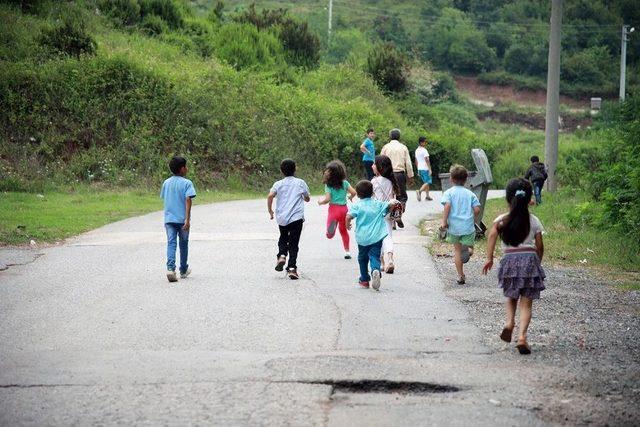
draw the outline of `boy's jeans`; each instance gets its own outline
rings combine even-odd
[[[167,271],[175,271],[176,265],[176,243],[179,237],[180,257],[180,273],[185,273],[188,268],[187,260],[188,258],[188,247],[189,231],[186,231],[182,228],[184,224],[176,223],[166,223],[165,227],[167,235]]]
[[[537,182],[533,182],[533,188],[536,202],[539,206],[542,202],[541,194],[544,183],[545,182],[543,182],[535,181]]]
[[[371,245],[364,246],[362,245],[358,245],[358,260],[360,271],[360,276],[359,280],[367,282],[371,280],[368,269],[370,263],[371,272],[375,270],[380,271],[381,265],[380,257],[383,240],[382,240]]]

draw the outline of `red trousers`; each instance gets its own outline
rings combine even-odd
[[[348,210],[347,205],[338,205],[330,204],[328,209],[327,226],[327,231],[326,235],[328,239],[334,238],[336,226],[331,227],[333,222],[337,222],[337,228],[340,233],[345,251],[349,251],[349,234],[346,225],[346,217]],[[330,233],[331,228],[333,228],[333,232]]]

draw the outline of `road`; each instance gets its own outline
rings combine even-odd
[[[292,282],[274,270],[277,234],[276,223],[269,221],[264,199],[194,206],[190,250],[191,278],[168,284],[164,270],[165,239],[161,212],[117,222],[73,239],[63,245],[44,249],[37,260],[0,272],[0,425],[138,424],[205,425],[543,425],[525,403],[531,391],[480,344],[479,331],[471,325],[462,306],[444,295],[443,289],[454,284],[440,282],[417,225],[424,216],[441,211],[438,202],[409,201],[405,229],[396,233],[397,273],[383,277],[380,293],[357,287],[357,260],[343,260],[339,236],[330,241],[324,237],[325,209],[308,203],[298,265],[302,280]],[[384,393],[379,387],[400,387],[402,392]]]

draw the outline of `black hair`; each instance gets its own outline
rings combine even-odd
[[[530,216],[528,207],[532,197],[532,187],[529,181],[522,178],[513,178],[508,183],[506,187],[506,199],[510,206],[510,212],[503,220],[501,225],[498,230],[501,238],[504,243],[510,246],[518,246],[525,240],[530,231]]]
[[[385,155],[379,155],[375,157],[375,165],[377,170],[380,175],[390,180],[392,184],[393,188],[394,194],[398,195],[400,192],[399,187],[395,178],[393,171],[392,163],[389,157]]]
[[[427,138],[423,136],[420,136],[418,140],[419,143],[426,142],[427,140]]]
[[[283,159],[280,165],[280,169],[284,176],[293,176],[295,173],[296,169],[296,165],[294,160],[290,159]]]
[[[535,163],[540,161],[539,157],[534,155],[530,159],[531,163]]]
[[[357,184],[355,188],[357,195],[360,199],[371,198],[373,194],[373,186],[371,182],[367,180],[362,180],[357,183]]]
[[[450,167],[450,178],[454,183],[463,185],[467,180],[468,176],[468,172],[466,168],[461,165],[455,164]]]
[[[174,175],[178,175],[179,174],[181,169],[187,165],[187,162],[185,158],[178,156],[174,156],[169,162],[169,167],[171,171]]]
[[[325,172],[329,173],[323,177],[323,183],[332,188],[339,189],[343,188],[343,182],[346,178],[346,168],[342,162],[338,160],[335,160],[328,163],[325,168]]]
[[[372,128],[368,128],[366,132],[367,134],[375,131],[374,130],[373,128]]]

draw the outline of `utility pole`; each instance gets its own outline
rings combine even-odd
[[[619,99],[622,103],[625,99],[626,73],[626,57],[627,43],[629,40],[629,34],[635,31],[635,28],[629,28],[629,25],[622,25],[621,49],[620,72]]]
[[[330,45],[332,27],[332,8],[333,0],[329,0],[328,17],[328,33],[327,42],[328,48]]]
[[[548,169],[548,179],[547,184],[549,192],[555,192],[557,188],[556,170],[558,155],[559,110],[560,57],[561,39],[562,4],[564,0],[552,0],[548,62],[547,94],[546,109],[545,138],[545,159]]]

